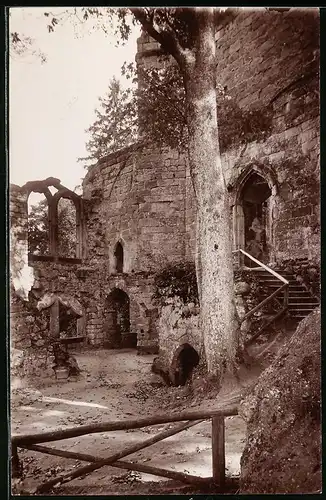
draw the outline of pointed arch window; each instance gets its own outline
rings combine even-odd
[[[115,248],[114,257],[115,255],[115,269],[117,273],[123,273],[124,261],[124,250],[122,245],[121,242],[118,242]]]

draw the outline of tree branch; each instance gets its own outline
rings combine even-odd
[[[140,23],[145,31],[154,39],[158,42],[165,51],[173,56],[176,60],[182,69],[185,65],[185,64],[189,62],[190,58],[193,58],[192,52],[188,49],[183,49],[176,35],[174,30],[164,31],[160,32],[155,29],[154,24],[154,10],[149,14],[147,13],[145,8],[130,8],[131,12]],[[171,26],[169,22],[169,26]]]

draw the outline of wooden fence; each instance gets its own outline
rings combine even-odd
[[[99,424],[84,425],[67,429],[34,434],[18,435],[13,435],[11,440],[12,466],[12,477],[18,477],[21,468],[18,453],[18,448],[40,452],[46,454],[85,461],[89,464],[78,468],[72,471],[40,484],[36,488],[34,493],[39,494],[47,492],[54,487],[90,473],[104,466],[109,466],[146,473],[179,481],[196,486],[205,485],[216,485],[218,490],[222,490],[225,482],[225,417],[238,415],[237,402],[230,406],[214,410],[186,412],[177,414],[163,415],[119,421],[106,422]],[[121,460],[125,457],[196,425],[208,419],[212,421],[212,477],[201,477],[147,465]],[[154,436],[139,443],[129,445],[122,450],[104,458],[86,454],[62,450],[52,447],[40,446],[40,443],[53,442],[93,433],[136,429],[148,426],[174,422],[183,422],[173,427],[169,426]]]

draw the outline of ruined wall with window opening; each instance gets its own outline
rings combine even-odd
[[[80,337],[81,345],[104,346],[108,341],[108,316],[106,308],[107,298],[115,287],[124,290],[129,295],[130,311],[130,331],[133,347],[145,350],[157,350],[157,337],[155,333],[155,312],[150,303],[152,294],[151,281],[144,273],[131,277],[126,274],[119,273],[111,277],[108,269],[87,258],[84,246],[86,239],[86,225],[93,207],[84,200],[76,200],[76,205],[83,202],[83,214],[80,218],[76,210],[72,211],[75,221],[69,218],[66,230],[73,233],[72,243],[79,246],[75,250],[72,246],[70,256],[67,248],[63,253],[60,244],[60,210],[59,203],[55,205],[58,209],[57,213],[50,212],[47,217],[48,206],[44,209],[49,225],[44,238],[49,237],[50,252],[32,251],[31,243],[28,239],[28,199],[31,188],[41,191],[48,188],[52,179],[21,186],[10,186],[11,216],[11,279],[11,343],[16,360],[19,352],[23,352],[23,363],[18,370],[19,376],[50,375],[53,362],[53,341],[63,338]],[[85,222],[85,228],[77,227],[81,222]],[[63,201],[72,201],[66,197]]]
[[[217,81],[227,88],[227,92],[243,112],[252,112],[252,119],[271,116],[270,126],[265,135],[256,135],[245,129],[240,143],[231,143],[221,151],[221,159],[230,196],[230,212],[234,248],[258,248],[257,255],[267,263],[285,265],[289,259],[296,260],[305,257],[310,264],[318,265],[320,228],[319,211],[319,31],[318,10],[310,9],[304,13],[299,9],[291,9],[287,12],[269,11],[265,9],[233,9],[232,14],[216,32],[217,66]],[[177,328],[168,325],[169,313],[164,324],[162,312],[153,299],[155,275],[168,265],[195,260],[195,198],[186,160],[183,155],[168,149],[161,151],[150,145],[137,144],[101,159],[87,174],[83,183],[82,211],[77,211],[76,253],[68,259],[56,258],[51,260],[29,259],[36,279],[27,272],[27,281],[35,281],[32,292],[35,302],[50,293],[77,299],[83,309],[83,334],[90,345],[112,347],[112,330],[120,328],[109,298],[116,289],[129,296],[129,333],[137,336],[137,346],[140,351],[156,351],[160,340],[168,364],[173,358],[173,353],[184,339],[197,349],[201,342],[196,314],[186,317],[180,304],[175,303]],[[18,267],[26,264],[27,191],[17,186],[11,186],[12,251],[17,257],[22,253]],[[15,295],[11,312],[13,345],[22,346],[21,339],[29,345],[35,325],[28,326],[28,321],[19,322],[17,318],[29,315]],[[160,65],[158,45],[144,33],[138,41],[137,65],[147,67]],[[51,252],[57,252],[60,233],[52,210],[50,219],[54,225],[49,233]]]

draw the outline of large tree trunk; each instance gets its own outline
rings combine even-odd
[[[196,259],[199,294],[201,309],[201,324],[203,331],[205,351],[209,374],[216,375],[220,380],[227,366],[234,370],[238,345],[239,323],[234,301],[233,264],[230,232],[230,215],[227,190],[223,174],[219,151],[216,100],[216,66],[214,8],[197,8],[187,9],[178,13],[176,8],[167,9],[167,16],[158,8],[158,15],[154,20],[155,12],[149,12],[143,8],[131,8],[132,12],[150,36],[159,42],[164,50],[175,58],[183,74],[188,106],[187,115],[189,134],[189,155],[191,176],[193,180],[197,204],[197,250],[198,254]],[[175,23],[174,15],[180,22]]]
[[[189,145],[189,159],[197,201],[197,241],[199,245],[200,258],[196,260],[202,265],[198,273],[201,279],[199,294],[201,301],[201,319],[208,369],[209,373],[221,377],[227,367],[234,368],[238,344],[239,323],[234,300],[233,265],[231,241],[230,214],[227,190],[222,168],[219,150],[216,105],[216,67],[213,10],[205,8],[198,12],[198,30],[193,54],[195,59],[187,63],[184,72],[188,109]]]

